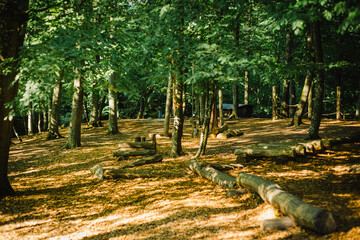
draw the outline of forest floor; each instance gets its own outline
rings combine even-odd
[[[255,160],[243,168],[227,172],[234,177],[240,172],[251,173],[276,182],[286,191],[315,206],[328,209],[334,213],[338,226],[337,232],[324,236],[298,226],[283,231],[262,231],[259,226],[262,219],[281,217],[281,213],[269,204],[262,201],[257,195],[248,193],[238,197],[226,197],[226,190],[190,172],[186,167],[186,163],[196,151],[199,143],[199,138],[191,138],[191,125],[187,119],[185,123],[184,136],[182,145],[186,155],[175,159],[169,157],[171,139],[163,137],[157,138],[157,149],[163,156],[163,162],[137,167],[137,169],[149,169],[160,173],[154,178],[126,180],[105,180],[101,182],[88,170],[97,164],[107,168],[115,168],[132,160],[118,161],[112,155],[112,151],[116,149],[119,142],[132,141],[135,136],[146,136],[150,133],[162,134],[163,119],[143,120],[119,120],[120,135],[108,136],[106,122],[104,127],[88,129],[83,124],[82,135],[82,147],[71,150],[60,149],[66,143],[66,138],[47,141],[45,133],[23,138],[22,144],[13,139],[16,144],[11,146],[9,165],[9,176],[11,183],[17,194],[0,200],[0,239],[81,239],[85,240],[96,239],[360,239],[360,174],[351,172],[351,166],[360,162],[360,144],[346,144],[334,147],[316,155],[298,158],[294,161],[279,165],[272,161]],[[265,142],[275,142],[292,139],[301,140],[307,136],[309,121],[297,128],[288,127],[288,120],[273,121],[266,119],[247,118],[228,122],[230,129],[241,129],[245,135],[224,140],[209,139],[206,156],[198,160],[213,163],[235,163],[234,149],[253,143]],[[360,122],[323,120],[320,133],[323,138],[346,136],[360,130]],[[173,176],[162,176],[161,172],[174,172]],[[68,129],[61,129],[62,136],[67,136]]]

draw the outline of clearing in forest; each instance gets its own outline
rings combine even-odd
[[[120,135],[106,136],[107,126],[89,129],[84,125],[82,131],[82,147],[71,150],[60,149],[66,143],[66,138],[47,141],[46,133],[24,138],[22,144],[13,139],[16,144],[11,146],[9,165],[9,177],[17,195],[0,199],[0,239],[261,239],[355,239],[360,237],[360,212],[359,173],[352,171],[352,167],[360,162],[360,143],[350,143],[337,146],[316,155],[304,157],[282,164],[270,161],[256,159],[240,169],[231,170],[226,173],[235,177],[241,172],[253,174],[278,183],[286,191],[315,206],[330,210],[335,214],[338,228],[334,233],[324,236],[298,226],[282,231],[263,231],[258,227],[262,219],[281,217],[281,213],[271,205],[262,201],[256,194],[247,193],[237,197],[226,197],[226,190],[189,171],[185,164],[196,151],[199,143],[199,138],[191,138],[191,123],[186,119],[182,146],[187,155],[175,159],[169,157],[171,138],[157,137],[157,150],[163,157],[162,162],[133,168],[155,171],[160,173],[152,178],[121,179],[100,181],[89,171],[95,164],[107,168],[114,168],[130,162],[135,158],[119,161],[111,155],[119,143],[133,141],[135,136],[145,136],[162,133],[163,119],[142,119],[138,120],[119,120]],[[284,140],[300,140],[306,137],[309,121],[297,128],[288,127],[288,120],[271,121],[267,119],[250,119],[227,121],[229,128],[242,130],[244,135],[223,140],[219,139],[209,139],[206,156],[197,160],[206,162],[226,164],[235,162],[234,149],[251,144],[273,142]],[[360,122],[346,121],[323,120],[320,131],[321,136],[325,138],[346,136],[359,130]],[[68,129],[61,129],[61,134],[66,137]],[[173,175],[160,175],[164,172],[173,172]]]

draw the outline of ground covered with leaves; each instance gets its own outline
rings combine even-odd
[[[82,131],[82,147],[71,150],[61,149],[67,139],[46,140],[46,133],[24,138],[21,144],[14,138],[15,145],[11,146],[9,165],[9,176],[11,183],[17,194],[0,200],[0,239],[203,239],[360,239],[360,198],[359,173],[351,171],[352,165],[360,163],[360,144],[356,143],[339,145],[316,155],[304,157],[282,164],[266,160],[254,160],[243,168],[229,171],[228,174],[236,177],[239,172],[251,173],[276,182],[288,192],[315,206],[325,208],[333,212],[336,217],[338,228],[336,232],[324,236],[298,226],[282,231],[263,232],[258,225],[264,219],[282,217],[281,213],[269,204],[264,202],[255,194],[249,193],[236,197],[226,197],[226,190],[191,172],[186,168],[186,163],[196,151],[199,143],[199,138],[191,138],[191,125],[187,119],[184,131],[183,148],[187,155],[175,159],[169,157],[171,138],[157,137],[157,149],[163,156],[163,162],[134,168],[151,170],[159,173],[153,178],[127,180],[123,179],[99,181],[89,170],[97,164],[105,168],[115,168],[132,160],[117,161],[111,154],[120,142],[133,141],[135,136],[147,136],[151,133],[162,134],[163,120],[153,119],[143,120],[119,120],[120,135],[106,136],[107,126],[89,129],[84,125]],[[256,143],[304,139],[308,133],[309,121],[297,128],[288,126],[288,120],[271,121],[267,119],[250,119],[227,121],[231,129],[242,129],[245,135],[224,140],[209,139],[206,155],[198,160],[213,163],[235,163],[234,149]],[[321,126],[321,134],[322,138],[343,137],[360,130],[360,122],[324,120]],[[67,137],[67,129],[62,129],[61,133]],[[174,172],[173,176],[161,173]]]

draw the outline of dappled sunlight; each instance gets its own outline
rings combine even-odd
[[[187,154],[178,158],[169,158],[171,139],[157,135],[157,151],[164,157],[162,162],[135,168],[153,171],[159,174],[151,178],[121,179],[100,181],[88,170],[97,164],[105,168],[115,168],[133,161],[135,157],[119,161],[111,155],[120,142],[133,141],[135,136],[144,136],[149,139],[148,134],[163,134],[163,119],[120,119],[119,124],[121,134],[113,136],[106,135],[106,120],[104,127],[88,129],[84,125],[82,129],[82,147],[69,150],[60,149],[66,143],[66,138],[47,141],[45,133],[25,138],[25,142],[11,146],[9,166],[9,177],[17,195],[0,200],[0,235],[5,239],[198,239],[275,239],[301,236],[305,238],[317,236],[313,232],[296,227],[284,231],[264,232],[259,227],[261,220],[282,217],[280,213],[269,204],[262,201],[259,196],[249,193],[234,197],[226,197],[226,190],[193,173],[186,167],[186,163],[198,149],[199,138],[190,138],[191,124],[186,120],[182,147]],[[335,239],[359,226],[360,215],[359,176],[350,172],[352,164],[357,163],[360,156],[359,146],[348,145],[330,150],[316,156],[301,157],[282,165],[266,159],[256,159],[242,168],[230,170],[226,173],[234,177],[241,172],[251,173],[276,182],[286,191],[313,205],[331,210],[340,218],[339,231],[331,235]],[[306,135],[308,124],[297,128],[287,127],[288,120],[271,121],[267,119],[242,119],[229,121],[229,128],[243,130],[244,135],[223,140],[217,139],[209,139],[206,156],[200,157],[199,161],[225,164],[236,163],[236,156],[232,153],[237,148],[261,142],[301,140]],[[349,122],[339,123],[330,121],[322,125],[322,130],[331,135],[354,131],[360,124]],[[61,129],[61,134],[67,137],[67,129]],[[171,171],[175,176],[161,174]]]

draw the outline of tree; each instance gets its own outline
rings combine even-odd
[[[114,71],[109,77],[109,121],[108,130],[107,134],[112,135],[120,134],[119,133],[117,122],[117,114],[118,110],[117,105],[117,98],[116,79],[116,75]]]
[[[69,133],[67,142],[64,147],[70,149],[78,147],[82,146],[81,145],[81,126],[83,110],[83,97],[84,93],[83,82],[83,76],[80,75],[77,69],[75,72],[78,72],[78,74],[74,79],[74,92],[72,100],[72,106],[70,122]]]
[[[18,63],[19,49],[23,44],[25,33],[25,29],[27,22],[27,13],[29,1],[25,0],[21,1],[6,0],[0,4],[0,198],[14,193],[14,191],[10,184],[7,176],[10,142],[12,131],[12,121],[13,119],[10,112],[13,110],[12,102],[17,95],[18,83],[15,79],[18,72],[19,72]]]
[[[60,116],[61,94],[62,88],[62,74],[60,74],[60,78],[57,79],[54,85],[52,97],[49,120],[49,129],[47,137],[47,139],[53,139],[60,138],[62,137],[59,132]]]

